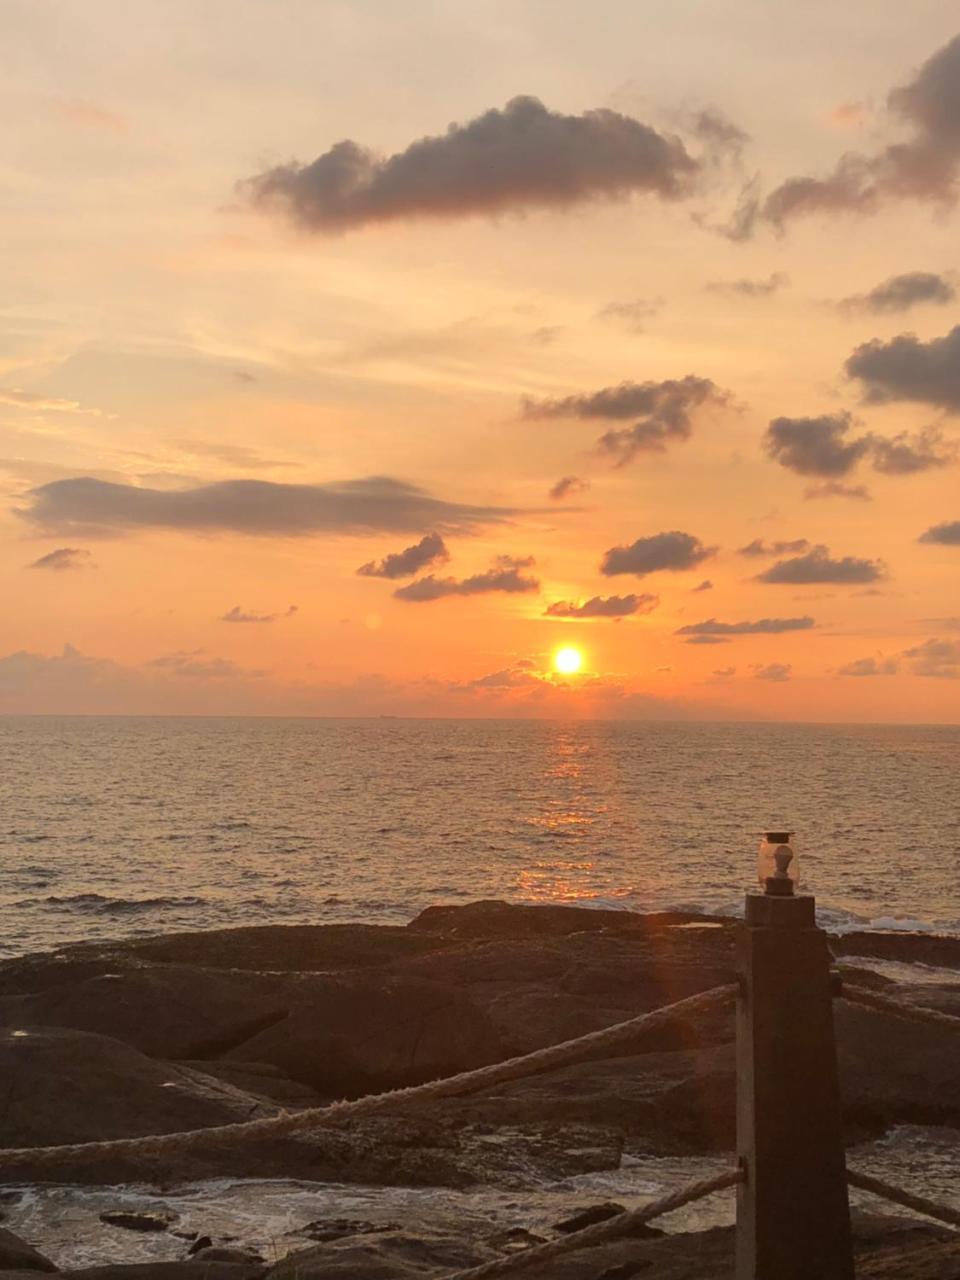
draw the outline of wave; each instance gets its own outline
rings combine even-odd
[[[110,897],[96,893],[84,893],[68,896],[50,895],[42,899],[28,899],[16,905],[23,906],[58,907],[83,913],[102,915],[121,915],[162,910],[168,908],[196,908],[208,905],[207,900],[197,896],[185,896],[179,897],[163,896],[141,899],[131,899],[119,897]]]

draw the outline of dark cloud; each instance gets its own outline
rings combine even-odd
[[[731,678],[736,675],[737,669],[735,666],[730,666],[720,669],[715,669],[712,673],[713,677],[719,680],[723,680]]]
[[[684,642],[689,645],[713,645],[726,644],[730,642],[728,637],[724,636],[709,634],[700,634],[691,636]]]
[[[561,209],[589,201],[625,199],[634,194],[651,194],[666,200],[682,199],[694,190],[701,167],[679,140],[619,113],[601,108],[573,116],[551,111],[534,97],[521,96],[462,125],[452,123],[444,134],[420,138],[403,151],[384,158],[348,139],[337,143],[309,164],[288,163],[265,171],[241,184],[242,192],[258,207],[282,207],[301,228],[316,232],[341,232],[368,224],[415,218],[449,218],[541,208]]]
[[[207,655],[203,648],[190,651],[179,651],[150,660],[144,665],[150,668],[157,668],[176,676],[191,679],[214,679],[257,678],[270,674],[264,670],[246,669],[239,666],[231,660]]]
[[[726,297],[739,297],[754,298],[771,296],[790,284],[789,276],[781,272],[775,272],[765,279],[757,279],[743,278],[731,281],[713,281],[705,285],[705,290]]]
[[[658,314],[664,304],[663,297],[653,299],[639,299],[627,302],[611,302],[597,312],[597,318],[620,325],[631,332],[640,333],[644,331],[647,322]]]
[[[921,645],[905,650],[901,656],[909,660],[909,669],[912,674],[923,677],[956,679],[960,678],[960,642],[935,639],[928,640]]]
[[[960,546],[960,520],[938,524],[930,528],[920,536],[919,541],[923,543],[950,546]]]
[[[956,200],[960,159],[960,37],[956,37],[925,62],[913,80],[889,94],[887,108],[912,130],[906,141],[891,144],[872,154],[851,152],[844,155],[826,178],[792,177],[775,189],[753,213],[780,228],[796,217],[819,213],[871,214],[889,201],[910,199],[950,206]]]
[[[718,158],[731,157],[735,159],[739,157],[749,140],[749,135],[731,121],[718,108],[708,107],[696,112],[691,121],[690,126],[693,133],[706,144],[711,155]]]
[[[869,450],[871,441],[869,435],[851,440],[847,438],[853,419],[849,413],[841,412],[817,417],[779,417],[771,420],[764,438],[764,445],[769,455],[783,466],[800,474],[822,477],[838,477],[848,475]]]
[[[408,602],[423,603],[453,596],[468,596],[498,592],[514,594],[540,591],[540,584],[537,579],[523,574],[521,569],[533,564],[532,557],[512,562],[510,557],[500,557],[496,568],[461,580],[450,578],[439,579],[431,574],[394,591],[395,598]]]
[[[889,278],[864,294],[851,296],[841,301],[839,305],[842,310],[878,314],[902,313],[914,306],[924,303],[946,304],[955,300],[957,296],[956,286],[947,275],[917,271],[899,274]]]
[[[876,471],[890,475],[905,475],[942,467],[956,460],[958,449],[957,445],[945,439],[942,432],[937,427],[929,426],[913,434],[902,432],[891,438],[874,437],[871,443],[871,464]]]
[[[228,623],[252,624],[263,623],[273,623],[279,619],[295,615],[298,611],[298,606],[292,605],[282,612],[269,614],[259,614],[243,610],[239,605],[233,607],[217,620]]]
[[[30,505],[15,513],[43,531],[105,536],[152,528],[216,532],[226,531],[263,536],[289,536],[325,533],[359,535],[382,532],[419,533],[431,528],[445,532],[470,533],[481,527],[504,522],[519,512],[507,508],[476,506],[443,501],[410,484],[384,476],[323,484],[291,484],[252,480],[232,480],[180,490],[161,490],[82,477],[53,481],[29,492]]]
[[[513,667],[499,670],[453,687],[453,692],[466,692],[489,689],[496,690],[504,690],[522,688],[531,688],[543,685],[542,678],[533,674],[520,663]]]
[[[524,400],[523,415],[529,419],[639,420],[632,427],[608,430],[598,441],[601,451],[613,456],[618,466],[625,465],[638,454],[664,452],[668,444],[688,440],[692,433],[693,415],[703,407],[722,408],[729,404],[730,396],[709,379],[688,375],[678,380],[650,381],[640,384],[628,381],[590,393],[543,400]]]
[[[705,579],[699,583],[696,587],[692,588],[692,593],[699,593],[712,590],[714,585],[711,580]]]
[[[766,665],[758,665],[751,668],[756,679],[774,682],[786,682],[791,678],[793,665],[774,662]]]
[[[595,596],[580,604],[569,601],[557,601],[547,607],[543,616],[573,618],[613,618],[617,619],[639,613],[650,613],[659,606],[659,597],[654,594],[628,594],[623,596],[613,596],[606,598]]]
[[[766,543],[761,539],[755,539],[750,543],[738,549],[737,554],[747,557],[761,557],[794,554],[806,551],[810,545],[809,541],[803,537],[799,539]]]
[[[67,571],[81,569],[89,565],[90,561],[90,552],[83,549],[66,547],[56,549],[44,555],[27,566],[32,569],[42,569],[58,571]]]
[[[810,629],[815,626],[814,618],[807,616],[789,618],[766,618],[757,620],[728,623],[712,618],[693,624],[689,624],[678,629],[675,634],[694,637],[701,636],[719,636],[723,637],[738,635],[775,634]]]
[[[449,560],[449,553],[445,544],[439,534],[432,533],[427,535],[417,543],[397,553],[391,553],[378,562],[369,562],[359,567],[356,572],[360,576],[394,579],[414,575],[429,565],[443,563]]]
[[[905,401],[931,405],[952,413],[960,413],[960,324],[942,337],[924,341],[911,333],[902,334],[886,342],[876,339],[857,347],[845,364],[845,372],[862,383],[865,402],[877,404]]]
[[[682,531],[670,531],[638,539],[632,545],[613,547],[606,552],[601,563],[600,571],[607,576],[630,574],[640,576],[659,571],[681,571],[693,568],[715,554],[717,548],[704,545],[700,539]]]
[[[804,499],[809,500],[824,498],[837,497],[862,501],[872,501],[872,497],[868,489],[862,485],[848,485],[835,481],[829,481],[818,485],[810,486],[804,491]]]
[[[555,501],[560,501],[586,491],[590,486],[588,481],[574,476],[564,476],[550,488],[548,496]]]
[[[886,569],[882,561],[865,559],[850,556],[833,559],[827,546],[817,545],[804,555],[779,561],[758,576],[757,581],[773,584],[803,585],[825,583],[848,584],[860,584],[878,581],[886,577]]]
[[[872,656],[853,661],[837,669],[837,675],[848,677],[864,677],[897,675],[899,668],[899,664],[896,658],[883,659]]]

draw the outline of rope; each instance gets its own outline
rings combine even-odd
[[[847,1180],[850,1185],[956,1227],[960,1228],[960,1211],[947,1206],[940,1205],[924,1197],[903,1190],[874,1177],[847,1168]]]
[[[638,1208],[560,1239],[526,1249],[521,1252],[470,1269],[449,1274],[444,1280],[488,1280],[513,1274],[539,1264],[551,1262],[562,1255],[612,1241],[631,1234],[638,1228],[653,1219],[713,1193],[744,1181],[741,1169],[733,1169],[705,1180],[696,1182]]]
[[[253,1121],[175,1133],[33,1148],[0,1149],[0,1178],[26,1166],[32,1171],[60,1166],[96,1163],[113,1157],[162,1156],[198,1150],[205,1154],[237,1147],[251,1139],[283,1137],[326,1124],[373,1114],[410,1102],[457,1097],[578,1062],[601,1051],[608,1054],[629,1044],[639,1033],[673,1019],[693,1016],[724,1005],[737,995],[737,984],[720,986],[603,1029],[534,1052],[432,1082]],[[29,1045],[28,1037],[19,1043]]]
[[[905,1019],[947,1027],[954,1030],[960,1030],[960,1017],[948,1014],[922,1006],[908,1005],[898,1000],[883,996],[867,988],[844,982],[840,994],[841,999],[883,1012],[888,1012]]]

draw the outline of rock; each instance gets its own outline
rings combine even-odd
[[[196,1264],[213,1263],[229,1263],[242,1266],[257,1266],[264,1263],[264,1259],[254,1251],[225,1246],[208,1245],[195,1251],[191,1251],[191,1261]]]
[[[934,966],[960,970],[960,937],[953,936],[902,931],[865,930],[846,933],[831,939],[831,948],[835,954],[853,957],[866,956],[910,963],[921,963]]]
[[[110,1036],[154,1057],[186,1059],[216,1056],[287,1016],[286,978],[224,973],[199,967],[161,966],[91,976],[44,989],[36,994],[9,996],[0,1001],[0,1026],[58,1026]]]
[[[225,1082],[233,1087],[275,1103],[287,1110],[295,1110],[323,1105],[324,1100],[316,1091],[301,1083],[290,1079],[284,1072],[271,1063],[227,1061],[220,1059],[183,1060],[176,1065],[197,1071]]]
[[[165,1232],[176,1220],[176,1215],[166,1211],[150,1211],[110,1210],[99,1214],[99,1220],[107,1225],[142,1232]]]
[[[492,938],[505,935],[511,937],[557,935],[605,930],[624,931],[639,929],[647,931],[669,926],[703,922],[715,923],[716,918],[688,912],[668,912],[640,913],[555,905],[530,906],[511,904],[501,900],[483,900],[460,906],[431,906],[422,911],[407,927],[411,932],[436,933],[457,937]]]
[[[267,1270],[264,1264],[242,1264],[212,1261],[206,1262],[199,1266],[192,1260],[105,1265],[66,1271],[61,1274],[74,1280],[261,1280]]]
[[[567,1234],[576,1232],[626,1212],[625,1206],[611,1201],[590,1206],[570,1217],[557,1222],[553,1224],[553,1229],[561,1233]]]
[[[916,1023],[838,1000],[835,1010],[841,1090],[845,1115],[852,1121],[864,1121],[878,1132],[898,1123],[932,1124],[960,1127],[960,1055],[957,1051],[957,1033],[949,1029]]]
[[[111,1038],[69,1030],[46,1028],[0,1032],[0,1078],[4,1078],[8,1102],[0,1122],[0,1147],[32,1147],[179,1131],[230,1123],[277,1113],[274,1106],[200,1073],[158,1062]],[[98,1165],[94,1171],[102,1182],[124,1181],[131,1170],[122,1160]],[[41,1180],[64,1180],[70,1176],[65,1166],[43,1173]],[[29,1169],[18,1169],[17,1180],[29,1180]]]
[[[56,1272],[57,1266],[26,1242],[9,1230],[0,1227],[0,1270]]]
[[[270,1270],[270,1280],[404,1280],[426,1274],[441,1275],[470,1267],[500,1256],[478,1242],[469,1242],[451,1235],[428,1233],[411,1234],[403,1231],[384,1231],[359,1237],[350,1237],[293,1252]]]
[[[202,1250],[212,1247],[213,1242],[210,1236],[206,1235],[201,1235],[195,1237],[187,1253],[188,1258],[192,1257]]]
[[[329,1097],[353,1097],[443,1077],[502,1058],[503,1048],[490,1021],[467,995],[446,984],[380,974],[303,975],[292,998],[293,1004],[287,1017],[233,1048],[225,1056],[228,1060],[271,1063],[291,1078]]]
[[[355,1235],[362,1235],[387,1231],[401,1230],[399,1224],[393,1223],[374,1224],[368,1221],[337,1218],[315,1220],[295,1229],[288,1233],[311,1239],[319,1243],[332,1241]]]
[[[546,1237],[534,1233],[522,1227],[512,1227],[489,1238],[487,1242],[492,1248],[504,1253],[521,1252],[535,1245],[546,1242]]]

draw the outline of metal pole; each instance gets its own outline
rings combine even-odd
[[[737,1013],[737,1115],[738,1151],[745,1178],[737,1192],[736,1280],[853,1280],[854,1275],[833,1020],[830,960],[825,934],[816,927],[814,898],[767,880],[767,892],[746,895],[746,917],[737,942],[741,992]]]

